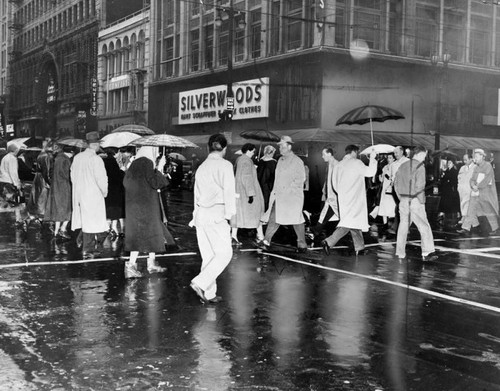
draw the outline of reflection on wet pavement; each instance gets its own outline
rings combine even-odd
[[[418,263],[418,248],[409,247],[410,261],[401,263],[393,258],[394,244],[376,245],[372,254],[356,259],[341,250],[332,251],[331,257],[312,255],[297,256],[285,250],[279,252],[282,258],[254,251],[249,240],[235,254],[219,285],[224,301],[215,306],[202,305],[189,287],[190,280],[198,272],[200,257],[188,253],[197,250],[193,231],[181,225],[189,205],[179,199],[174,219],[183,254],[159,258],[160,264],[169,268],[165,274],[133,280],[124,280],[120,240],[105,242],[105,260],[92,263],[71,263],[82,258],[73,241],[55,241],[39,227],[30,227],[26,235],[13,229],[14,215],[3,212],[0,227],[0,375],[4,389],[35,390],[287,390],[500,390],[500,313],[447,299],[451,297],[465,299],[496,308],[500,307],[500,272],[496,259],[449,251],[433,264]],[[454,241],[444,236],[445,240],[439,244],[447,248],[464,248],[465,242]],[[469,248],[481,249],[495,246],[490,242],[471,241]],[[405,289],[407,283],[421,291]]]

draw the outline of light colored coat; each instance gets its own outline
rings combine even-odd
[[[350,155],[346,155],[341,162],[334,167],[332,182],[338,196],[340,220],[337,226],[352,229],[359,229],[367,232],[369,227],[368,223],[367,200],[366,196],[365,177],[371,177],[375,175],[377,168],[377,162],[375,158],[371,159],[368,167],[361,161],[355,158]]]
[[[339,163],[337,159],[333,159],[328,165],[327,175],[322,191],[322,201],[325,201],[323,208],[320,214],[319,221],[323,221],[327,213],[329,208],[332,208],[334,214],[328,221],[338,221],[339,217],[338,198],[333,186],[332,180],[334,167]]]
[[[84,233],[98,233],[108,231],[108,225],[106,219],[105,199],[108,191],[108,180],[103,160],[94,150],[89,148],[84,151],[76,155],[71,166],[72,196],[73,205],[72,220],[72,231],[81,228]]]
[[[461,211],[462,216],[467,215],[471,194],[472,188],[471,190],[470,180],[474,171],[475,164],[472,161],[470,164],[462,166],[459,171],[458,176],[458,183],[457,188],[459,195],[460,199]]]
[[[304,223],[304,218],[302,212],[304,201],[304,185],[306,178],[305,166],[302,160],[291,152],[289,155],[281,156],[277,164],[273,189],[270,196],[269,207],[261,221],[268,221],[273,204],[275,203],[276,213],[276,223],[282,225],[292,225]]]
[[[260,225],[260,220],[264,212],[264,198],[258,181],[256,169],[252,160],[246,155],[241,155],[236,162],[236,173],[235,177],[236,185],[236,219],[235,226],[238,228],[256,228]],[[253,201],[250,205],[248,201],[249,197],[253,197]]]

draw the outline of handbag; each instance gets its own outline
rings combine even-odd
[[[168,221],[166,217],[165,211],[162,198],[161,196],[161,192],[162,191],[158,190],[158,193],[160,205],[162,216],[162,224],[163,234],[166,246],[176,246],[176,244],[175,240],[173,236],[170,232],[168,228]]]

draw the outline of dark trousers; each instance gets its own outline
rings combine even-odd
[[[273,204],[269,219],[264,239],[269,243],[271,243],[272,238],[281,225],[276,222],[276,215],[275,206]],[[305,223],[299,224],[294,224],[293,227],[297,236],[297,246],[300,248],[306,248],[307,246],[305,239]]]
[[[336,245],[336,243],[348,233],[350,232],[354,243],[354,247],[356,251],[360,251],[364,249],[364,240],[362,232],[360,229],[353,229],[342,227],[337,227],[333,234],[325,240],[330,248]]]
[[[87,233],[83,232],[83,252],[92,253],[96,251],[102,251],[104,241],[107,235],[107,232],[97,233]]]

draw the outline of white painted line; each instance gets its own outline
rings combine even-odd
[[[99,262],[120,261],[128,259],[130,257],[110,257],[108,258],[96,258],[92,259],[72,260],[61,261],[43,262],[27,262],[11,264],[0,265],[0,269],[3,269],[19,267],[30,267],[47,266],[54,265],[71,264],[94,263]],[[182,256],[186,256],[197,255],[197,252],[186,252],[182,253],[157,254],[155,258],[167,257]],[[144,256],[140,256],[137,258],[146,258],[149,256],[145,255]]]
[[[492,251],[500,251],[500,247],[491,247],[487,248],[480,248],[472,249],[475,251],[485,252]]]
[[[448,295],[418,287],[404,284],[372,276],[365,275],[344,270],[298,260],[284,256],[266,252],[262,254],[276,257],[285,260],[305,265],[311,267],[327,270],[360,278],[366,279],[383,283],[418,292],[450,301],[468,305],[495,312],[500,313],[500,308],[485,304],[463,299]]]
[[[436,249],[443,251],[453,252],[470,255],[474,255],[476,256],[489,258],[500,259],[500,255],[495,254],[491,254],[475,250],[469,249],[462,249],[450,248],[442,246],[435,246]]]

